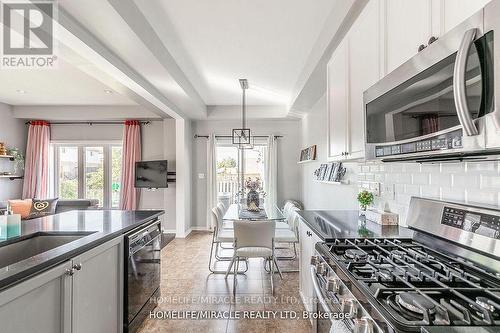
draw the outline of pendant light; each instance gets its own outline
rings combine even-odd
[[[232,143],[238,146],[239,149],[253,149],[253,142],[250,128],[247,128],[246,117],[246,91],[248,88],[248,79],[238,79],[242,90],[242,124],[241,128],[237,128],[232,130]]]

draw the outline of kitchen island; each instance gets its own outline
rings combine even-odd
[[[22,222],[20,235],[0,242],[0,320],[2,324],[2,332],[38,332],[42,333],[73,332],[122,332],[123,315],[124,261],[123,235],[157,220],[165,212],[161,211],[88,211],[72,211]]]

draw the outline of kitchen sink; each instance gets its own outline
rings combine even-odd
[[[50,250],[81,238],[91,234],[90,232],[78,232],[74,233],[38,233],[28,237],[29,238],[23,238],[17,241],[0,246],[0,268],[2,268],[19,262]]]

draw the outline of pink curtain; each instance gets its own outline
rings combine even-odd
[[[428,115],[422,118],[422,134],[424,135],[434,133],[438,131],[439,131],[439,119],[437,115]]]
[[[29,125],[26,152],[22,199],[35,198],[46,199],[48,194],[49,170],[49,155],[50,133],[50,126],[48,122],[44,121],[31,121]]]
[[[121,180],[121,187],[119,208],[123,210],[136,210],[139,202],[139,190],[135,189],[134,182],[135,184],[135,162],[140,161],[141,159],[141,139],[140,122],[135,120],[126,120],[123,135],[122,171]]]

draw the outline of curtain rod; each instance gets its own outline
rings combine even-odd
[[[112,121],[108,122],[104,121],[91,121],[69,122],[62,121],[60,122],[48,122],[49,124],[56,125],[85,125],[85,124],[90,126],[95,125],[122,125],[126,123],[123,121]],[[152,121],[161,121],[159,120],[149,120],[147,121],[140,121],[138,122],[142,125],[147,125],[151,124]],[[31,121],[28,121],[24,124],[28,125],[31,124]]]
[[[232,136],[230,135],[217,135],[214,137],[219,138],[232,138]],[[194,138],[209,138],[209,136],[207,135],[200,135],[196,134],[195,133]],[[258,138],[267,138],[270,136],[260,135],[254,135],[251,137]],[[275,138],[281,138],[284,136],[280,135],[276,135]]]

